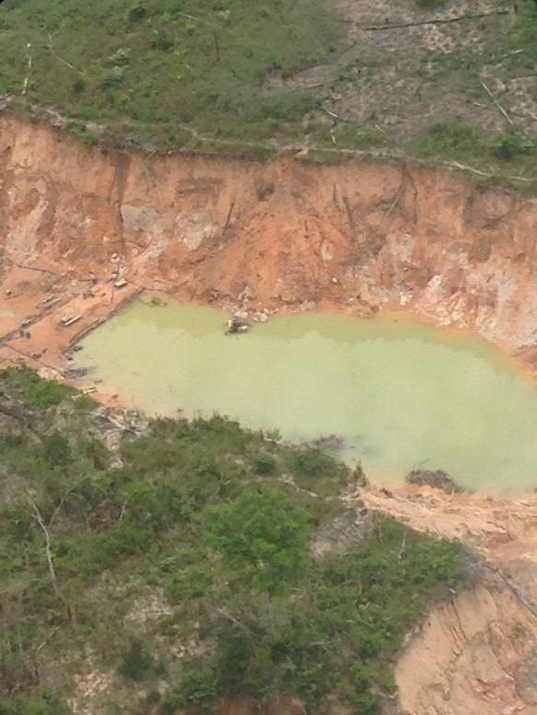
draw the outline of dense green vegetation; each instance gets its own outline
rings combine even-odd
[[[309,545],[346,510],[338,495],[352,480],[349,470],[317,450],[290,447],[219,417],[206,421],[156,420],[142,434],[126,436],[112,451],[106,445],[106,434],[116,435],[106,413],[72,391],[38,379],[27,368],[0,372],[0,580],[2,584],[0,642],[1,713],[8,715],[45,715],[68,712],[67,699],[77,695],[73,675],[92,671],[108,673],[113,685],[94,708],[100,712],[145,712],[149,702],[166,714],[186,705],[207,713],[222,696],[249,696],[262,703],[277,691],[298,694],[309,713],[332,693],[353,706],[357,714],[377,713],[379,694],[392,692],[391,662],[405,634],[432,599],[445,596],[460,580],[461,558],[459,546],[420,535],[387,518],[376,516],[362,541],[355,539],[344,554],[313,558]],[[143,609],[155,601],[160,609],[146,619]]]

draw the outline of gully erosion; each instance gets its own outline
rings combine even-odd
[[[50,127],[4,116],[0,118],[0,366],[25,362],[45,375],[78,384],[64,353],[73,342],[142,290],[162,291],[183,302],[210,304],[251,315],[312,310],[341,312],[357,317],[401,309],[427,322],[473,332],[534,368],[537,364],[537,282],[534,271],[537,234],[537,200],[500,190],[479,191],[464,175],[396,160],[359,159],[327,167],[288,157],[267,162],[189,156],[147,157],[85,147]],[[472,587],[433,607],[418,632],[411,634],[394,670],[400,695],[389,712],[416,715],[537,715],[537,534],[537,497],[504,501],[474,494],[446,494],[432,487],[405,486],[389,492],[369,485],[359,495],[369,508],[386,512],[417,529],[461,540],[484,555],[488,565]],[[119,402],[99,387],[95,398],[112,405]],[[295,712],[292,702],[279,707],[279,712]]]

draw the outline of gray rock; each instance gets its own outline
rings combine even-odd
[[[331,555],[341,555],[360,546],[374,528],[374,515],[365,508],[358,508],[345,511],[331,522],[314,533],[310,546],[310,552],[314,558],[321,558]]]
[[[405,480],[408,484],[423,485],[428,485],[439,489],[447,493],[452,493],[465,491],[460,486],[455,483],[445,471],[441,470],[437,470],[433,471],[416,469],[411,471],[406,475]]]

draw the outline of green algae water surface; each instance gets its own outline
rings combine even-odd
[[[76,354],[76,366],[90,368],[87,381],[98,380],[137,407],[153,415],[165,415],[210,416],[215,412],[239,420],[244,426],[257,429],[278,429],[286,440],[303,442],[334,434],[344,439],[337,455],[349,462],[360,460],[369,479],[387,484],[401,481],[410,468],[443,469],[466,488],[514,495],[537,487],[537,391],[533,382],[521,376],[507,357],[479,339],[438,330],[406,318],[384,317],[362,320],[342,316],[310,313],[276,317],[267,323],[255,325],[247,335],[224,335],[225,314],[210,308],[176,304],[154,307],[147,299],[137,302],[84,338],[82,351]]]

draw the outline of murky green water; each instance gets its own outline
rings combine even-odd
[[[182,408],[185,414],[207,416],[217,412],[238,419],[246,427],[269,429],[278,428],[285,439],[301,441],[334,434],[346,440],[339,456],[347,460],[361,460],[369,478],[388,483],[400,480],[410,468],[443,469],[464,486],[482,490],[514,493],[537,487],[537,391],[535,385],[515,372],[512,362],[479,339],[443,332],[411,320],[389,317],[361,320],[331,315],[307,314],[280,317],[256,326],[246,335],[226,336],[222,330],[227,316],[210,308],[174,304],[153,308],[148,301],[136,303],[84,339],[84,350],[76,354],[76,366],[95,368],[87,380],[100,379],[110,389],[151,414],[172,415]]]

